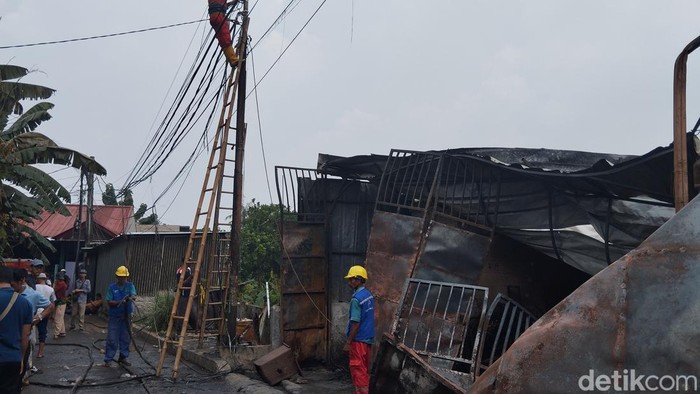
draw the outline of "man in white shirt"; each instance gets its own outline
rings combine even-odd
[[[53,288],[46,284],[47,278],[46,273],[40,273],[37,277],[36,291],[48,299],[53,306],[56,300],[56,296]],[[36,358],[40,358],[44,357],[44,349],[47,335],[49,318],[43,319],[37,324],[39,346]],[[38,313],[43,312],[43,308],[39,308]]]

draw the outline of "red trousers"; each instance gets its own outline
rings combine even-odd
[[[371,352],[371,345],[366,343],[353,341],[349,347],[349,366],[352,379],[355,389],[355,393],[367,393],[369,392]]]

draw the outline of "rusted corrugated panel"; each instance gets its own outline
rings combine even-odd
[[[383,333],[389,330],[402,294],[404,281],[409,277],[418,252],[423,222],[422,218],[408,216],[384,212],[375,211],[373,219],[366,260],[369,279],[367,287],[373,294],[375,298],[375,338],[381,338]]]
[[[572,392],[582,390],[579,384],[594,384],[597,376],[626,376],[629,384],[632,369],[636,376],[693,376],[696,384],[700,376],[700,285],[700,223],[700,201],[696,198],[637,248],[592,278],[551,310],[521,336],[506,353],[476,381],[474,392]],[[593,383],[583,376],[592,375]],[[618,378],[620,388],[624,379]],[[690,385],[690,391],[699,389]],[[641,391],[638,386],[631,391]]]
[[[328,316],[327,299],[327,264],[325,256],[325,245],[324,224],[288,222],[284,223],[283,252],[284,257],[281,272],[281,318],[283,341],[298,352],[298,361],[310,359],[323,360],[327,358],[327,331],[326,316]]]

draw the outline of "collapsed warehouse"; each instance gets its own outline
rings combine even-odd
[[[388,156],[371,155],[346,158],[320,154],[317,169],[276,167],[277,190],[282,214],[283,265],[281,275],[282,339],[297,352],[299,360],[342,362],[350,290],[342,279],[350,266],[363,263],[369,271],[369,287],[375,296],[377,323],[372,388],[378,392],[410,392],[421,386],[421,392],[464,392],[532,324],[594,275],[635,248],[673,216],[673,146],[657,148],[642,156],[631,156],[545,149],[477,148],[424,152],[392,150]],[[688,149],[689,163],[696,162],[695,149]],[[693,134],[688,134],[688,146],[695,147]]]

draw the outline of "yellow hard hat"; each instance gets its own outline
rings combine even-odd
[[[127,277],[129,276],[129,272],[127,268],[125,266],[122,266],[118,267],[115,273],[116,276],[123,277]]]
[[[345,277],[345,279],[360,277],[366,280],[368,279],[367,271],[364,267],[359,265],[357,265],[350,267],[348,273]]]

